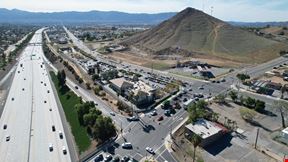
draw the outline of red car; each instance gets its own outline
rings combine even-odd
[[[165,118],[162,116],[161,116],[157,119],[157,121],[161,121]]]

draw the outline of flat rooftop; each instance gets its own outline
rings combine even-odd
[[[208,121],[204,119],[198,119],[193,125],[192,123],[185,126],[188,129],[194,133],[198,135],[203,139],[205,139],[218,133],[222,131],[223,130],[214,123],[209,121]]]
[[[284,129],[283,128],[282,133],[288,134],[288,127]]]

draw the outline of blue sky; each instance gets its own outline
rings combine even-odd
[[[91,10],[114,11],[121,11],[133,13],[152,13],[176,11],[180,11],[188,6],[202,10],[207,13],[211,14],[211,8],[213,5],[213,16],[226,21],[247,21],[245,22],[254,21],[288,21],[288,0],[0,0],[0,7],[3,8],[13,9],[14,8],[36,12],[41,11],[47,12],[62,11],[87,11]]]

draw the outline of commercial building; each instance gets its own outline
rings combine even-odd
[[[133,99],[134,103],[137,105],[147,104],[153,102],[155,97],[155,89],[148,85],[142,81],[137,81],[135,83],[131,92],[132,92],[134,96]]]
[[[201,141],[200,146],[203,147],[204,147],[212,143],[224,135],[226,131],[226,129],[218,124],[201,118],[196,121],[197,122],[191,123],[185,126],[186,130],[186,132],[188,135],[188,137],[190,137],[194,134],[195,134],[201,137]]]
[[[123,77],[121,78],[119,78],[110,80],[110,86],[114,91],[123,96],[130,99],[135,105],[139,105],[148,104],[154,101],[155,97],[155,89],[148,85],[142,81],[133,81],[135,82],[126,79]]]
[[[110,80],[110,86],[113,90],[119,94],[124,96],[125,95],[127,90],[133,88],[134,83],[131,82],[122,77],[123,78],[118,78]]]

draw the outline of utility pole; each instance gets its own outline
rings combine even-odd
[[[211,16],[213,16],[213,11],[214,7],[212,5],[211,7]]]
[[[123,132],[122,134],[123,130],[122,126],[122,122],[121,120],[121,125],[119,126],[121,126],[120,130],[122,138],[123,136]]]
[[[257,132],[255,142],[255,149],[257,149],[257,145],[259,133],[259,128],[257,128]]]

